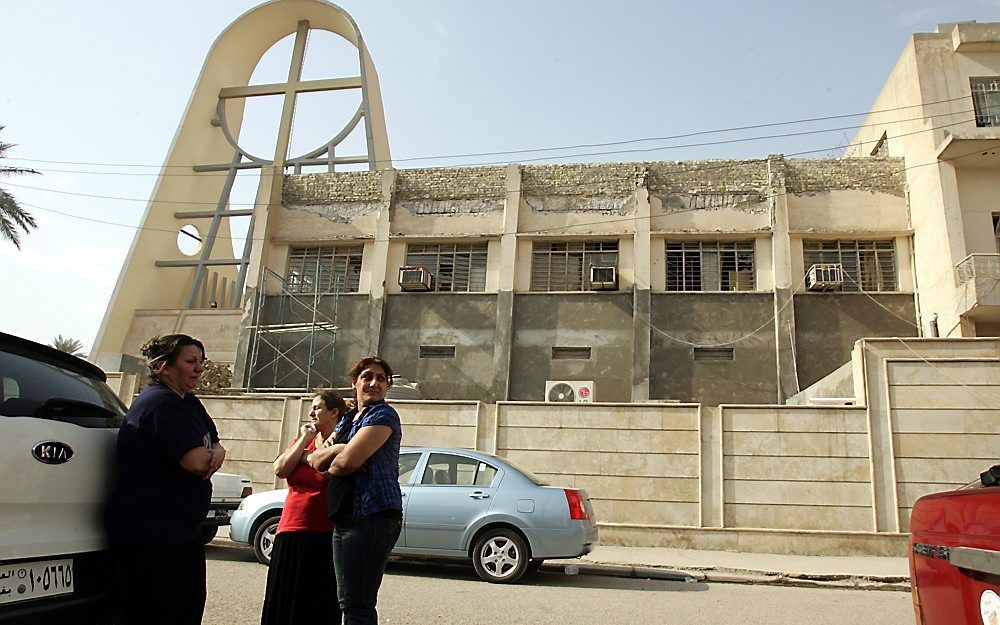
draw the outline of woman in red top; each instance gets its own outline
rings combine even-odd
[[[332,563],[331,536],[333,526],[327,514],[327,478],[307,464],[306,459],[315,448],[331,444],[337,435],[335,426],[348,409],[342,397],[333,390],[319,389],[312,400],[309,422],[302,425],[298,438],[274,461],[274,474],[287,481],[289,491],[285,501],[272,552],[261,619],[262,625],[293,625],[301,623],[317,624],[317,614],[329,615],[329,623],[341,624],[341,614],[335,598],[321,611],[316,610],[316,597],[324,595],[336,598],[336,583]]]

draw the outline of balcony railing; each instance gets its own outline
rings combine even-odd
[[[996,279],[1000,280],[1000,254],[971,254],[957,264],[955,268],[956,280],[957,284],[963,284],[969,280],[980,279]]]

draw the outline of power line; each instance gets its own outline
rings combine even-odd
[[[653,219],[673,216],[682,213],[703,210],[699,208],[687,208],[656,215],[623,217],[530,230],[520,230],[512,234],[539,234],[563,231],[568,229],[622,222],[632,222],[643,219]],[[177,234],[175,230],[139,226],[105,221],[64,212],[28,203],[22,201],[23,205],[40,210],[51,212],[80,220],[141,230],[168,232],[172,234]],[[899,171],[903,172],[919,168],[935,165],[942,161],[952,161],[981,154],[984,148],[980,148],[975,151],[953,157],[910,166],[905,166]],[[769,201],[793,193],[787,191],[760,197],[760,202]],[[853,182],[860,182],[894,175],[890,174],[876,174],[853,179]],[[243,240],[248,237],[225,237],[218,234],[217,238]],[[750,203],[748,200],[734,204],[734,207]],[[985,149],[1000,149],[1000,142],[994,146]],[[252,241],[262,241],[267,239],[253,238]],[[621,178],[615,180],[625,180]]]
[[[746,137],[714,141],[643,148],[574,154],[561,154],[520,160],[519,163],[530,163],[562,158],[576,158],[590,156],[603,156],[619,154],[644,153],[695,147],[707,147],[772,139],[814,135],[879,126],[884,124],[858,125],[751,137]],[[195,177],[214,176],[221,177],[228,176],[229,172],[215,172],[155,173],[103,171],[38,168],[42,172],[116,176]],[[931,118],[975,113],[974,109],[897,120],[893,123],[902,123],[914,121],[923,121]],[[457,167],[479,167],[506,164],[503,160],[464,164]],[[675,136],[680,137],[708,134],[713,131],[707,131]],[[640,141],[651,141],[657,139],[640,139],[621,143],[634,143]],[[835,148],[825,148],[817,151],[826,151]],[[962,120],[960,124],[968,120]]]
[[[729,346],[747,340],[771,325],[782,311],[793,301],[794,297],[789,297],[785,303],[781,305],[767,321],[756,329],[745,335],[733,340],[714,344],[694,343],[669,334],[653,324],[651,319],[636,310],[634,301],[630,301],[633,310],[645,324],[659,334],[670,340],[693,347],[706,348],[711,348]],[[802,279],[792,290],[793,295],[804,283],[806,278],[804,274]],[[647,285],[647,288],[652,288]]]
[[[149,203],[154,200],[147,198],[130,198],[126,197],[79,193],[5,182],[4,184],[13,187],[67,195],[122,201],[128,201]],[[634,178],[616,177],[575,183],[566,183],[557,187],[562,189],[583,187],[591,185],[626,181]],[[897,135],[890,137],[896,139],[921,133],[929,132],[967,123],[969,119]],[[217,205],[218,201],[207,201],[155,200],[159,204],[202,205]],[[731,160],[715,165],[707,166],[694,171],[701,172],[731,168]],[[833,148],[826,148],[791,153],[784,156],[795,156],[828,151]],[[468,195],[464,199],[493,199],[497,194]],[[255,203],[228,202],[228,206],[254,206]],[[504,194],[523,193],[523,191],[509,191]],[[595,163],[591,165],[599,166],[603,164]],[[643,164],[637,161],[636,165]]]
[[[647,137],[616,141],[500,151],[422,156],[393,159],[386,161],[375,160],[376,165],[386,162],[409,162],[413,161],[496,156],[508,154],[524,154],[551,151],[558,151],[627,145],[642,142],[680,139],[706,135],[816,122],[864,116],[967,100],[967,96],[952,98],[925,103],[868,111],[861,113],[852,113],[731,127],[698,131],[655,137]],[[29,162],[96,166],[150,168],[180,168],[191,169],[195,165],[163,165],[52,160],[21,157],[9,157],[10,160],[19,160]],[[942,113],[925,117],[955,114],[959,113]],[[850,126],[842,129],[856,128],[865,126]],[[832,129],[824,132],[835,131],[841,129]]]

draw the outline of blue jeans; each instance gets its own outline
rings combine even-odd
[[[375,625],[378,621],[376,606],[378,592],[389,555],[401,532],[401,519],[373,516],[374,517],[353,517],[349,521],[335,524],[332,540],[333,557],[338,597],[345,625]]]

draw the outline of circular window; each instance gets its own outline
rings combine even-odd
[[[202,239],[198,229],[193,225],[189,224],[182,227],[179,231],[177,237],[177,244],[180,251],[187,256],[192,256],[196,254],[201,250],[202,244]]]

